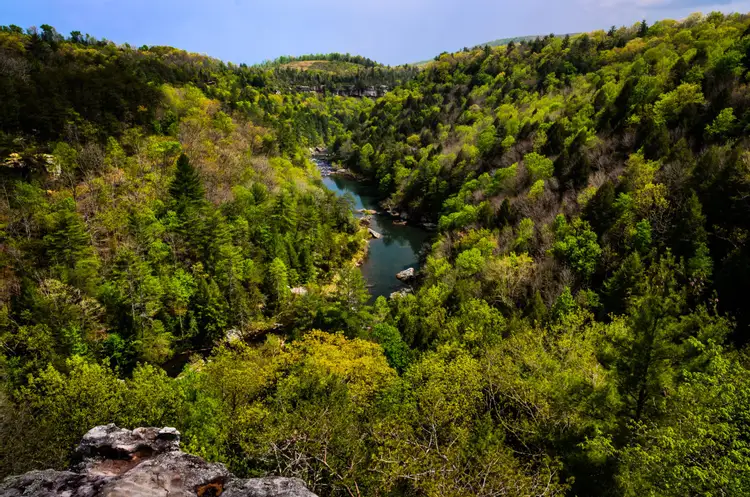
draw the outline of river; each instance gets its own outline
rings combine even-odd
[[[362,209],[373,210],[379,213],[372,216],[371,228],[383,236],[379,239],[372,239],[369,243],[368,255],[360,268],[373,298],[383,295],[387,297],[392,293],[402,289],[406,286],[395,277],[398,272],[411,267],[419,270],[419,254],[423,244],[429,239],[429,233],[424,229],[410,225],[397,225],[392,222],[396,219],[386,213],[380,213],[382,209],[379,204],[376,191],[372,186],[345,176],[329,174],[328,164],[320,159],[313,159],[321,170],[324,185],[338,195],[351,194],[355,202],[355,212]]]

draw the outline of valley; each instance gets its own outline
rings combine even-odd
[[[170,46],[119,44],[75,31],[63,35],[51,25],[0,27],[0,478],[0,496],[43,491],[99,497],[118,485],[170,490],[191,495],[289,495],[404,497],[519,497],[744,496],[750,492],[750,253],[750,15],[712,12],[560,36],[524,38],[440,55],[424,66],[386,66],[363,56],[338,53],[285,56],[255,65],[237,64]],[[291,29],[260,9],[251,22],[279,30],[277,38],[244,28],[229,33],[270,43]],[[177,16],[158,30],[165,37],[185,34]],[[214,43],[221,32],[190,30],[197,43]],[[348,21],[353,43],[376,32]],[[214,19],[248,6],[213,4]],[[312,48],[326,45],[322,26],[317,38],[299,35]]]
[[[419,269],[419,260],[420,254],[429,238],[429,232],[412,224],[402,223],[399,219],[385,212],[379,202],[376,189],[371,186],[346,176],[328,173],[324,175],[323,183],[330,190],[340,196],[351,195],[354,200],[352,208],[359,215],[360,223],[364,217],[369,219],[368,226],[382,237],[368,241],[367,255],[360,268],[373,299],[380,296],[387,297],[396,292],[404,291],[407,287],[396,278],[396,274],[409,268]],[[314,159],[317,163],[320,159]]]

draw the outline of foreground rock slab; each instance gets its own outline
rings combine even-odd
[[[198,457],[184,453],[179,448],[180,433],[174,428],[141,428],[126,430],[111,424],[92,429],[84,437],[76,452],[80,462],[69,471],[43,470],[6,478],[0,485],[0,497],[194,497],[316,497],[301,480],[294,478],[272,477],[252,479],[237,479],[221,463],[209,463]]]

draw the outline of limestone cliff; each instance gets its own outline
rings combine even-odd
[[[222,464],[208,463],[202,459],[182,452],[179,446],[180,433],[173,428],[138,428],[131,431],[111,425],[94,427],[84,437],[76,451],[78,462],[70,471],[43,470],[6,478],[0,485],[0,497],[168,497],[316,497],[299,479],[276,477],[249,479],[235,478]]]

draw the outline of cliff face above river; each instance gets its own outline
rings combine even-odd
[[[207,462],[200,458],[182,452],[179,447],[180,433],[173,428],[138,428],[131,431],[110,425],[93,428],[84,437],[76,452],[79,462],[69,471],[43,470],[6,478],[0,485],[0,497],[193,497],[316,497],[299,479],[278,477],[247,479],[236,478],[221,464]]]
[[[317,93],[321,94],[328,93],[340,96],[365,98],[363,97],[378,98],[383,96],[389,91],[389,87],[383,85],[359,87],[354,85],[340,85],[329,88],[323,85],[311,86],[299,85],[293,88],[298,92]]]

